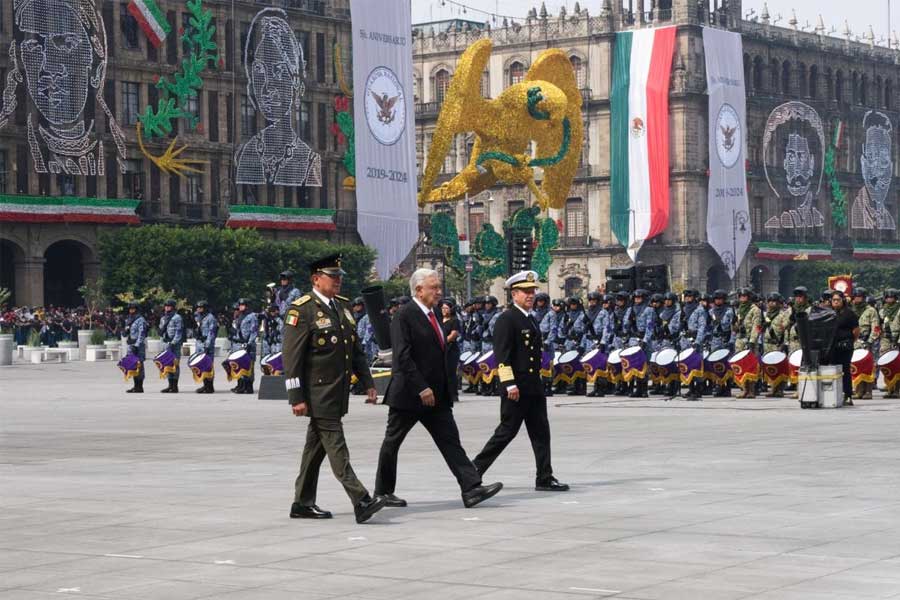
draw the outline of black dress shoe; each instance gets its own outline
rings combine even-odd
[[[491,484],[478,486],[462,494],[463,501],[466,508],[471,508],[497,494],[503,488],[503,484],[499,482]]]
[[[535,490],[538,491],[561,492],[569,491],[569,485],[561,483],[552,477],[548,480],[540,482],[536,482]]]
[[[303,506],[296,502],[291,505],[290,518],[321,519],[328,519],[332,518],[332,513],[321,509],[317,505],[307,506]]]
[[[387,507],[407,507],[407,501],[403,499],[398,497],[394,494],[385,494],[380,496],[384,501],[384,505]]]
[[[367,495],[354,507],[355,515],[357,523],[361,524],[367,521],[376,513],[380,510],[385,507],[385,499],[381,496],[376,496],[374,499]]]

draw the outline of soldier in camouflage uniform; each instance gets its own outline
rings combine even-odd
[[[900,303],[897,302],[898,296],[898,291],[893,288],[887,288],[884,293],[883,304],[880,314],[882,325],[882,342],[881,347],[882,353],[892,350],[896,350],[898,346],[898,337],[900,337]],[[893,399],[900,398],[900,385],[896,384],[888,388],[885,397]]]
[[[763,332],[762,336],[763,350],[763,355],[777,351],[787,351],[786,338],[790,315],[789,311],[784,309],[782,296],[777,292],[768,294],[766,310],[763,314]],[[774,383],[766,380],[770,388],[766,396],[773,398],[782,398],[786,382]]]
[[[874,356],[878,357],[878,347],[881,334],[881,324],[878,311],[867,303],[867,290],[862,287],[857,287],[853,290],[851,307],[857,315],[859,322],[859,336],[854,345],[854,349],[869,349]],[[874,382],[858,381],[855,391],[855,398],[860,399],[871,399],[874,386]]]
[[[734,311],[727,303],[728,293],[721,289],[716,289],[713,294],[713,304],[708,308],[709,320],[709,349],[711,353],[721,349],[732,349],[732,324],[734,320]],[[729,383],[722,385],[717,385],[714,394],[718,397],[731,397]]]
[[[760,308],[754,301],[753,292],[747,288],[742,288],[738,294],[739,304],[732,325],[735,343],[735,352],[750,350],[753,354],[758,354],[758,345],[759,337],[762,332],[763,317]],[[755,398],[755,391],[757,380],[750,381],[751,376],[745,381],[739,398]]]

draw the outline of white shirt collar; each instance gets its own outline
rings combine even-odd
[[[314,293],[326,306],[331,307],[332,303],[332,299],[330,299],[325,296],[317,290],[313,288]]]
[[[429,313],[430,314],[434,312],[433,311],[427,307],[421,302],[416,298],[414,296],[413,300],[419,307],[428,318]]]
[[[530,317],[531,315],[531,313],[522,308],[518,305],[514,303],[512,304],[523,313],[526,317]]]

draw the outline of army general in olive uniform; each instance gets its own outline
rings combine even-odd
[[[295,486],[295,499],[289,515],[293,518],[330,518],[331,514],[315,505],[319,469],[326,455],[336,477],[340,481],[353,504],[357,522],[363,523],[384,506],[384,499],[371,497],[352,469],[341,420],[348,411],[351,375],[355,373],[367,392],[367,402],[374,403],[377,397],[365,354],[356,336],[356,329],[348,300],[338,294],[343,274],[340,255],[333,255],[310,264],[313,291],[292,302],[286,312],[283,340],[283,361],[289,400],[295,416],[306,416],[310,419],[298,477]]]

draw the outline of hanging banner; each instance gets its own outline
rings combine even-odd
[[[731,279],[744,258],[752,235],[746,184],[745,158],[746,154],[746,101],[743,68],[742,42],[739,34],[711,28],[703,28],[703,35],[709,99],[709,168],[707,222],[707,241],[720,257]]]
[[[611,228],[633,261],[645,241],[663,232],[669,223],[669,136],[668,93],[676,27],[617,32],[614,61],[611,106]]]
[[[414,134],[413,75],[410,4],[408,0],[350,0],[353,37],[353,78],[356,156],[356,194],[358,218],[358,231],[364,243],[377,251],[376,268],[380,277],[386,279],[409,253],[418,237],[416,152]]]

